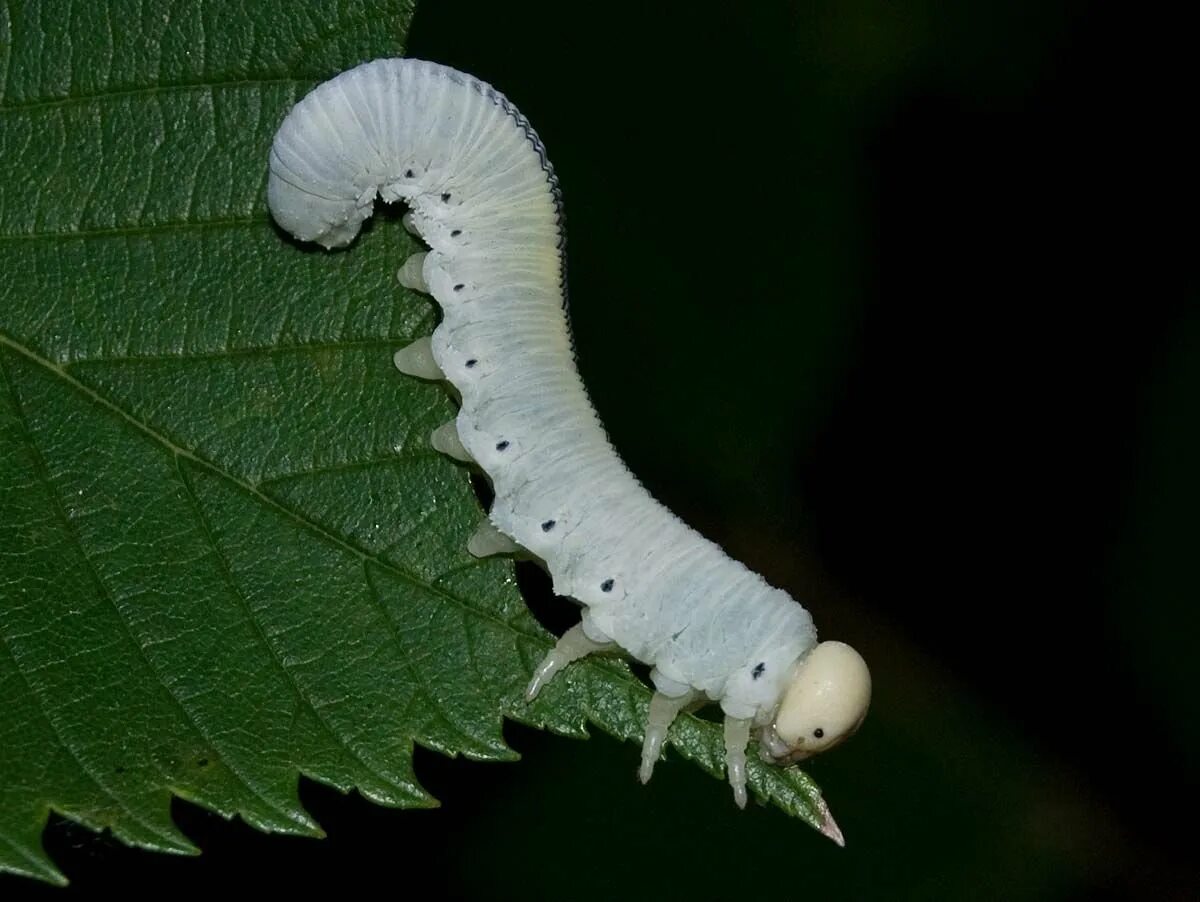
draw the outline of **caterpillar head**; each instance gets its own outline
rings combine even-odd
[[[865,661],[852,647],[840,642],[828,641],[820,643],[798,664],[776,712],[774,722],[763,730],[761,748],[764,759],[782,765],[794,763],[834,747],[854,733],[865,718],[871,697],[871,678]]]

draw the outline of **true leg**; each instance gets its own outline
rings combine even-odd
[[[581,623],[569,629],[558,641],[535,671],[526,691],[526,701],[532,701],[546,684],[560,671],[569,664],[590,654],[611,649],[615,645],[610,641],[598,641],[588,638]]]
[[[669,728],[679,713],[695,701],[700,694],[693,690],[687,690],[683,695],[669,696],[656,691],[651,699],[645,731],[639,771],[639,780],[644,784],[650,780],[655,765],[660,756]]]
[[[736,804],[741,808],[745,807],[747,802],[746,779],[746,749],[749,741],[752,719],[743,719],[726,716],[724,722],[724,739],[726,754],[726,764],[728,780],[733,789]]]

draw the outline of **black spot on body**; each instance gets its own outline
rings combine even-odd
[[[471,368],[475,367],[478,361],[474,358],[466,360],[465,365],[467,368]]]
[[[504,451],[508,448],[510,443],[506,440],[502,440],[496,444],[496,450],[500,451]]]
[[[451,193],[447,192],[441,195],[442,202],[448,202],[451,198]]]
[[[816,728],[813,733],[814,737],[818,739],[823,738],[824,734],[824,730],[821,728]]]
[[[453,286],[453,290],[456,292],[460,291],[466,286],[462,283],[459,283]]]
[[[545,521],[541,524],[541,528],[543,532],[549,532],[553,529],[556,524],[555,520],[552,519]]]
[[[755,680],[759,679],[765,671],[765,662],[760,662],[752,669],[752,678]]]
[[[405,177],[408,178],[413,178],[414,176],[414,171],[411,169],[407,169],[405,173]]]
[[[455,229],[450,232],[451,237],[459,237],[462,233],[462,229]]]
[[[613,588],[614,584],[614,580],[610,578],[603,581],[600,586],[602,592],[610,592]]]

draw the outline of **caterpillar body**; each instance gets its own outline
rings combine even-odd
[[[490,85],[451,68],[414,59],[380,59],[351,69],[318,86],[289,111],[270,151],[268,201],[276,222],[300,239],[335,249],[352,241],[376,200],[406,203],[405,225],[431,248],[408,259],[398,273],[403,285],[431,293],[443,310],[434,334],[397,352],[395,363],[406,374],[449,382],[462,398],[458,417],[432,434],[434,448],[480,467],[494,485],[495,501],[468,548],[477,556],[525,551],[544,562],[557,593],[580,602],[582,621],[564,635],[531,677],[529,699],[564,666],[592,652],[618,649],[651,666],[654,685],[639,774],[648,781],[672,720],[685,708],[717,700],[724,712],[727,771],[738,804],[744,806],[746,748],[755,732],[763,759],[785,765],[836,745],[859,727],[870,701],[870,676],[861,656],[840,642],[818,642],[810,615],[802,606],[684,524],[641,486],[611,445],[577,372],[566,309],[563,220],[558,184],[539,137],[515,107]],[[831,818],[826,833],[841,840]]]

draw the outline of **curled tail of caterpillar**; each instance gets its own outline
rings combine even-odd
[[[270,155],[269,202],[274,218],[296,237],[332,248],[348,244],[371,213],[375,198],[408,204],[405,225],[430,247],[405,262],[398,275],[404,286],[432,294],[444,314],[433,335],[396,352],[396,366],[414,377],[448,382],[462,399],[459,415],[430,436],[434,448],[481,470],[494,484],[495,503],[468,545],[474,555],[525,553],[545,564],[557,594],[577,599],[583,609],[581,623],[567,631],[531,677],[530,700],[567,665],[589,654],[617,649],[651,666],[653,686],[639,775],[648,781],[674,718],[687,708],[715,700],[724,711],[727,773],[739,806],[746,804],[746,745],[756,735],[763,759],[783,766],[833,747],[859,728],[869,705],[871,682],[864,659],[842,642],[818,642],[811,618],[802,606],[691,529],[645,491],[614,451],[577,374],[564,302],[563,227],[557,182],[540,139],[514,106],[489,85],[456,70],[419,60],[383,59],[361,65],[321,84],[295,106],[278,130]],[[828,817],[825,832],[840,843],[841,833]]]

